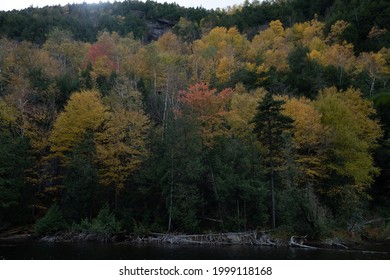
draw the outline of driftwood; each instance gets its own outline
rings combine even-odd
[[[205,217],[205,221],[206,220],[219,223],[223,224],[223,221],[218,219],[216,219]]]
[[[368,221],[364,222],[363,224],[365,225],[375,223],[382,222],[390,220],[390,218],[377,218],[379,219],[375,219]]]
[[[291,236],[289,244],[289,246],[294,247],[304,248],[307,249],[319,249],[319,248],[312,246],[305,245],[302,243],[306,242],[307,236],[307,235],[305,236]]]
[[[29,234],[17,234],[13,235],[5,237],[0,237],[0,241],[27,241],[32,239],[33,237],[33,235]]]
[[[25,226],[20,226],[22,227],[19,227],[8,229],[2,232],[0,232],[0,241],[24,241],[28,240],[33,239],[34,235],[31,229]]]
[[[20,227],[13,228],[5,230],[4,231],[0,229],[0,238],[4,238],[16,236],[21,235],[25,235],[33,233],[31,232],[33,231],[29,228],[24,226],[20,226]]]
[[[250,231],[252,232],[232,232],[226,233],[194,234],[190,235],[184,234],[170,234],[152,233],[146,237],[142,237],[138,236],[132,238],[132,242],[141,243],[156,243],[179,244],[216,245],[232,245],[236,244],[257,245],[276,246],[278,244],[265,232]]]
[[[327,245],[335,247],[342,248],[348,250],[350,249],[348,247],[337,240],[329,240],[325,242]]]

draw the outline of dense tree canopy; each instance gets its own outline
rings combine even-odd
[[[223,10],[186,9],[174,4],[132,1],[47,7],[39,9],[31,8],[22,11],[0,12],[0,161],[0,222],[7,224],[30,223],[47,214],[40,224],[60,216],[62,223],[85,225],[109,217],[113,229],[122,228],[132,232],[164,231],[190,232],[243,230],[279,226],[289,231],[320,236],[336,229],[355,231],[363,228],[364,220],[390,210],[389,135],[389,92],[390,62],[388,12],[386,1],[294,1],[247,1],[240,7]],[[157,24],[160,34],[153,33]]]

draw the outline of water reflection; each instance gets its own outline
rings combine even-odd
[[[283,260],[293,259],[297,260],[328,259],[362,259],[366,260],[373,259],[390,259],[390,248],[382,245],[373,246],[364,250],[380,251],[382,253],[378,253],[359,251],[352,251],[318,250],[281,247],[283,248],[245,246],[241,245],[221,246],[200,246],[166,245],[144,245],[122,244],[82,243],[54,243],[32,242],[23,242],[25,243],[4,244],[0,244],[0,259],[38,259],[42,260],[55,259],[61,260],[82,259],[90,259],[95,260],[99,259],[108,260],[135,259],[139,260],[180,259],[187,260],[196,259],[200,260],[207,259],[260,259]]]

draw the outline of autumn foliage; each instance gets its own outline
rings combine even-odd
[[[141,232],[174,230],[184,232],[243,230],[283,226],[294,232],[320,234],[331,228],[346,228],[352,224],[364,225],[363,218],[369,216],[368,205],[381,202],[385,210],[389,207],[389,118],[389,47],[362,51],[348,35],[353,25],[346,20],[337,20],[328,26],[316,17],[312,20],[288,24],[282,20],[272,20],[260,30],[245,35],[240,27],[214,26],[212,17],[198,23],[182,18],[177,26],[154,41],[136,39],[132,33],[100,32],[95,41],[83,42],[66,30],[53,29],[41,45],[0,38],[0,207],[6,215],[0,214],[0,223],[20,206],[31,221],[39,218],[55,203],[68,221],[77,222],[95,217],[102,207],[113,208],[129,231]],[[367,38],[373,44],[388,32],[382,26],[367,29]],[[127,18],[117,17],[113,26],[122,26]]]
[[[232,89],[225,89],[218,93],[216,89],[210,89],[208,84],[197,84],[189,86],[188,89],[180,92],[180,101],[185,105],[188,112],[198,118],[202,127],[202,133],[205,145],[209,146],[212,145],[216,137],[224,135],[226,136],[228,132],[226,125],[226,121],[225,117],[229,109],[229,104],[234,92]]]

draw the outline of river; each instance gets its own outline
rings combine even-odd
[[[340,259],[349,260],[357,259],[368,260],[390,260],[390,245],[373,244],[360,250],[340,250],[318,249],[308,249],[281,247],[280,248],[260,246],[234,245],[224,246],[178,245],[157,245],[153,244],[141,245],[114,243],[95,243],[91,242],[73,243],[53,243],[29,241],[30,242],[4,242],[0,243],[0,259],[21,260],[27,260],[31,259],[40,260],[120,260],[124,259],[135,260],[158,260],[162,259],[169,260],[179,259],[186,260],[205,260],[209,259],[220,260],[228,259],[232,260],[237,259],[253,259],[286,260],[290,259],[301,260],[336,260]]]

